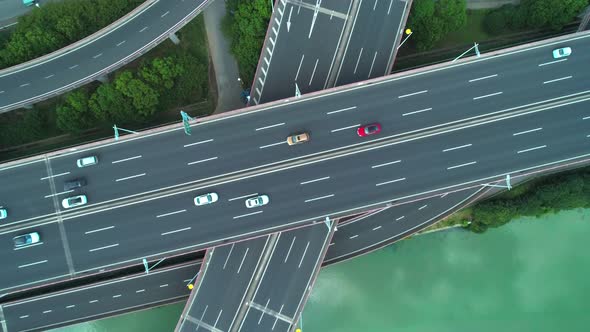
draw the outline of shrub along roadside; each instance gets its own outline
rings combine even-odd
[[[433,230],[456,225],[462,225],[473,232],[482,233],[491,228],[499,227],[519,217],[541,216],[548,213],[554,213],[559,211],[590,207],[590,166],[574,170],[550,175],[518,185],[511,190],[489,199],[479,202],[474,205],[462,210],[425,230]]]
[[[0,46],[0,69],[22,63],[52,52],[71,44],[101,29],[122,17],[143,2],[143,0],[64,0],[60,2],[45,3],[42,8],[35,8],[27,15],[19,17],[18,23],[10,35],[2,39]]]

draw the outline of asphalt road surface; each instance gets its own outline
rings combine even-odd
[[[336,81],[336,86],[342,85],[382,76],[389,74],[388,69],[388,64],[400,42],[405,16],[410,9],[407,1],[393,0],[362,0],[355,19],[355,23],[350,37],[346,44],[345,52]]]
[[[187,285],[199,269],[201,265],[189,264],[154,271],[147,274],[141,274],[97,284],[4,304],[1,307],[5,323],[0,325],[0,331],[44,331],[49,329],[95,319],[157,305],[179,301],[184,301],[189,292]],[[8,329],[3,330],[2,325]]]
[[[586,133],[588,101],[574,99],[586,93],[589,72],[585,70],[588,44],[584,36],[540,47],[388,80],[384,82],[289,103],[285,105],[193,126],[193,135],[189,137],[176,130],[109,145],[87,151],[76,151],[44,161],[1,170],[0,204],[9,209],[0,246],[6,273],[0,274],[0,282],[4,290],[71,275],[140,262],[142,257],[156,257],[210,246],[305,224],[324,216],[377,207],[393,200],[401,201],[469,185],[478,185],[545,164],[585,157],[588,153]],[[89,205],[69,212],[60,209],[58,227],[55,218],[56,201],[50,182],[58,191],[66,176],[86,176],[89,184],[83,191],[89,196]],[[166,186],[179,185],[288,159],[292,160],[265,172],[201,184],[165,194],[154,191]],[[43,244],[14,252],[10,237],[33,230],[41,231]],[[490,119],[485,123],[474,123],[474,118],[524,106],[531,114],[516,114],[505,120]],[[375,121],[384,125],[382,134],[366,139],[356,137],[356,126]],[[288,134],[305,130],[311,132],[312,142],[289,148],[283,141]],[[195,207],[192,202],[194,195],[216,190],[221,200],[211,206]],[[270,194],[270,204],[257,209],[245,209],[244,199],[255,193]],[[551,49],[566,44],[572,46],[574,53],[565,62],[551,59]],[[75,165],[76,157],[98,154],[100,164],[79,170]],[[431,132],[418,139],[419,129],[447,126],[446,132]],[[536,111],[532,106],[558,98],[564,106],[551,105]],[[449,123],[469,118],[461,128],[448,128]],[[27,220],[45,225],[26,226]],[[149,198],[140,193],[154,190]],[[327,154],[332,149],[342,149],[339,153]],[[134,194],[134,203],[127,199]]]
[[[296,85],[302,94],[325,89],[328,81],[343,34],[345,26],[350,18],[351,0],[321,1],[319,8],[315,6],[316,1],[310,1],[298,3],[284,2],[277,2],[268,30],[264,47],[260,58],[256,76],[250,92],[253,104],[259,104],[290,97],[295,95]]]
[[[175,27],[181,26],[179,22],[183,22],[202,10],[209,0],[168,0],[156,2],[121,26],[105,35],[62,55],[57,56],[38,64],[31,65],[19,70],[4,70],[0,72],[0,113],[55,96],[72,89],[97,77],[105,74],[132,60],[154,46],[154,41],[165,35],[175,31]]]

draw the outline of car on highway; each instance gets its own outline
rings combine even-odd
[[[86,156],[88,157],[84,157],[77,160],[77,166],[80,168],[89,166],[94,165],[98,163],[98,160],[96,156]]]
[[[247,208],[252,208],[259,207],[265,205],[269,203],[269,196],[267,195],[257,195],[259,196],[248,198],[245,202],[245,204]]]
[[[36,243],[40,242],[40,236],[38,232],[32,232],[30,233],[24,234],[16,236],[13,239],[14,247],[17,248],[28,246]]]
[[[289,146],[290,146],[307,142],[310,140],[310,136],[309,133],[305,132],[303,133],[301,133],[289,136],[288,138],[287,136],[287,142]]]
[[[6,219],[8,214],[7,215],[7,210],[4,208],[0,208],[0,220],[5,219]]]
[[[218,201],[218,194],[213,192],[209,193],[195,197],[194,199],[194,203],[196,206],[200,206],[210,204]]]
[[[562,48],[554,49],[552,53],[553,54],[553,58],[557,59],[569,56],[570,54],[571,56],[572,51],[570,47],[564,47]]]
[[[369,124],[361,126],[357,129],[357,133],[359,137],[364,137],[377,134],[381,132],[382,126],[378,123],[371,123],[373,124]]]
[[[78,196],[74,196],[66,198],[62,200],[62,205],[65,209],[70,208],[83,205],[87,203],[87,199],[86,195],[76,195]]]
[[[86,185],[87,183],[85,179],[83,178],[79,178],[68,181],[67,180],[64,184],[64,191],[68,191],[76,189]]]

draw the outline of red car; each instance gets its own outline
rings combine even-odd
[[[357,131],[358,136],[363,137],[373,135],[380,133],[382,128],[380,124],[378,123],[373,123],[371,124],[365,125],[358,128]]]

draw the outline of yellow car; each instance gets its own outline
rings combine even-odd
[[[297,134],[287,137],[287,142],[289,146],[294,145],[304,143],[310,140],[310,136],[309,133],[303,132],[305,133],[301,133]]]

